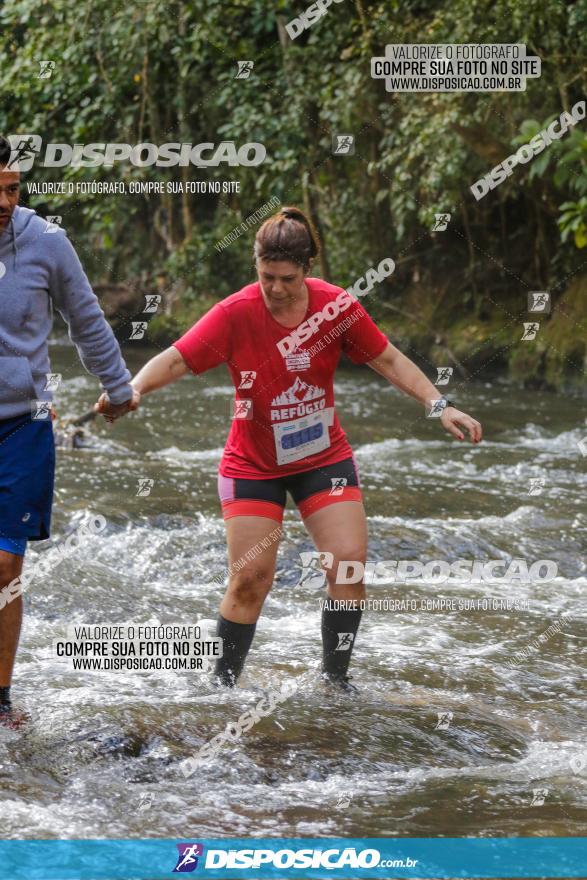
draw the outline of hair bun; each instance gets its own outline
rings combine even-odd
[[[266,220],[256,235],[254,252],[256,259],[279,260],[290,260],[309,269],[309,259],[318,255],[320,247],[318,237],[314,228],[308,218],[300,208],[293,206],[284,206],[274,215]],[[284,220],[294,221],[285,225]]]

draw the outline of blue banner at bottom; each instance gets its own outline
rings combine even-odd
[[[154,839],[138,840],[26,840],[0,841],[0,880],[156,880],[189,873],[195,878],[261,880],[265,878],[346,878],[403,878],[441,880],[468,878],[540,878],[587,878],[587,838],[503,838],[483,839],[461,838],[335,838],[299,839],[277,838],[221,838],[204,840],[196,837],[179,840]]]

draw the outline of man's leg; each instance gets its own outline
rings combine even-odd
[[[353,647],[362,614],[359,603],[366,595],[362,576],[354,583],[337,585],[338,562],[343,561],[354,561],[365,565],[367,550],[367,524],[363,504],[359,501],[346,501],[327,505],[306,517],[304,523],[318,551],[333,554],[333,564],[325,569],[328,587],[328,601],[322,612],[323,671],[330,680],[345,684]],[[330,600],[339,600],[336,605]]]
[[[225,684],[231,686],[235,684],[242,669],[255,632],[256,624],[266,596],[272,587],[281,528],[279,521],[263,516],[234,516],[225,520],[230,575],[227,589],[221,603],[216,635],[223,638],[223,657],[216,662],[215,675]]]
[[[0,714],[4,704],[5,710],[10,706],[9,691],[22,622],[22,614],[23,604],[21,595],[14,597],[14,590],[9,591],[5,589],[14,580],[19,577],[22,571],[24,557],[0,549]]]

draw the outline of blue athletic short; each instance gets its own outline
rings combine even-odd
[[[54,484],[55,454],[52,419],[33,419],[29,413],[0,421],[0,549],[23,556],[27,540],[43,540],[49,537]]]

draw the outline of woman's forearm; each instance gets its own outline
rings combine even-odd
[[[183,376],[189,369],[179,351],[175,347],[171,346],[147,362],[131,381],[131,386],[143,395],[169,384]]]
[[[391,383],[423,404],[427,410],[432,407],[432,401],[436,401],[442,396],[436,386],[432,384],[421,370],[409,359],[390,343],[379,357],[367,363],[370,367],[385,378]],[[428,415],[438,415],[442,426],[458,440],[464,440],[465,436],[464,432],[468,432],[472,442],[477,443],[482,440],[482,428],[479,422],[451,405],[439,410],[429,411]]]
[[[379,358],[368,363],[372,368],[383,376],[391,383],[420,402],[423,406],[429,406],[431,400],[437,400],[441,395],[437,388],[430,381],[418,366],[396,348],[390,344]]]

